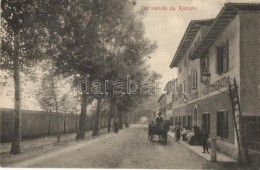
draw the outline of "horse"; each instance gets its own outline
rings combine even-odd
[[[167,119],[166,121],[164,121],[160,124],[159,129],[159,141],[164,143],[165,145],[167,142],[167,134],[170,128],[170,123]]]

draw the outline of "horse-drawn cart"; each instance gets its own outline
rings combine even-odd
[[[167,134],[169,130],[169,123],[166,121],[164,121],[164,122],[158,125],[159,124],[155,124],[152,122],[150,123],[148,127],[148,139],[151,141],[153,141],[154,138],[157,137],[159,138],[159,142],[161,142],[165,144],[167,143]]]

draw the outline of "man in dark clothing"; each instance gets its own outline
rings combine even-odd
[[[204,130],[202,132],[202,139],[203,153],[206,153],[206,150],[208,154],[209,153],[208,148],[208,143],[207,142],[209,137],[208,133]]]
[[[160,112],[159,111],[158,116],[156,119],[156,125],[161,125],[159,124],[163,123],[163,118],[161,117],[162,113]]]
[[[176,141],[179,141],[181,136],[181,130],[182,130],[179,123],[178,123],[176,127],[175,128],[175,135]]]

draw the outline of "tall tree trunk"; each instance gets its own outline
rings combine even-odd
[[[49,119],[48,132],[48,136],[50,136],[51,130],[51,123],[52,111],[50,106]]]
[[[79,123],[79,128],[77,132],[76,140],[84,139],[85,137],[85,123],[87,108],[87,94],[82,93],[84,94],[81,95],[82,99],[81,106],[81,111]]]
[[[99,128],[100,124],[99,126],[100,119],[101,107],[102,100],[103,99],[99,98],[97,100],[97,110],[95,119],[95,123],[93,131],[92,136],[98,136],[99,134]]]
[[[118,116],[119,118],[119,126],[118,124],[119,128],[119,129],[123,129],[123,111],[121,111]]]
[[[129,122],[131,125],[133,121],[132,118],[133,120],[132,113],[131,111],[130,113],[129,120],[130,118]]]
[[[111,110],[109,114],[108,124],[108,128],[107,132],[110,133],[111,129],[110,131],[111,127],[111,126],[112,113],[113,113]]]
[[[117,104],[117,100],[115,97],[114,104],[114,132],[117,133],[118,131],[118,127],[119,129],[118,124],[118,111]]]
[[[108,131],[106,132],[110,133],[111,129],[111,126],[112,116],[114,112],[114,104],[112,96],[110,99],[110,110],[108,124]]]
[[[78,125],[77,120],[77,115],[76,118],[76,133],[78,130],[77,123]]]
[[[66,112],[65,110],[64,119],[64,134],[66,134]]]
[[[58,103],[55,98],[56,111],[57,121],[57,141],[59,144],[60,140],[60,132],[59,119],[58,107]]]
[[[12,138],[12,142],[10,154],[17,154],[21,153],[21,111],[21,96],[20,77],[20,72],[19,53],[19,32],[16,32],[14,35],[14,55],[13,62],[14,80],[15,99],[14,118],[14,128]]]
[[[60,140],[60,132],[59,119],[58,104],[57,98],[55,90],[55,86],[53,80],[52,81],[52,85],[51,85],[53,90],[54,98],[56,112],[57,120],[57,141],[59,144]]]

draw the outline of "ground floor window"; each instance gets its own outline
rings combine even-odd
[[[186,116],[183,116],[183,128],[186,128],[187,125]]]
[[[178,124],[178,117],[175,117],[175,126],[179,125]]]
[[[224,138],[228,138],[228,112],[226,111],[218,111],[217,114],[217,136],[223,137]]]
[[[187,127],[190,131],[192,127],[192,119],[191,115],[188,115],[187,120],[188,118],[187,123]]]
[[[173,117],[170,117],[170,124],[172,127],[173,123]]]
[[[202,129],[205,130],[209,135],[210,133],[210,113],[204,113],[202,116]]]

